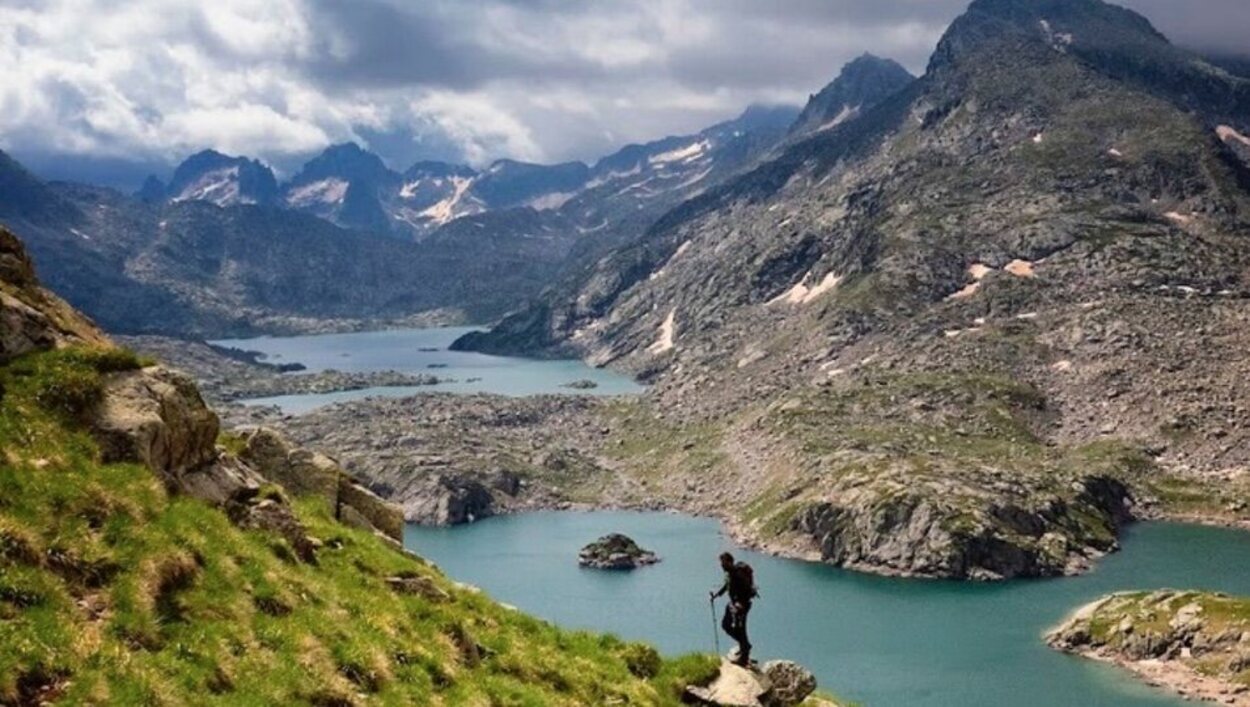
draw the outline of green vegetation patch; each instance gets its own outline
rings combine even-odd
[[[1022,460],[1032,462],[1043,447],[1030,429],[1031,418],[1044,412],[1044,397],[1033,387],[1002,376],[983,374],[916,373],[895,375],[870,375],[844,385],[831,387],[776,405],[768,418],[774,431],[798,444],[811,457],[824,457],[845,450],[952,463],[971,461],[1009,465]]]
[[[714,671],[716,660],[705,655],[666,660],[649,648],[607,636],[566,631],[498,605],[484,595],[455,586],[432,567],[366,533],[337,524],[323,500],[298,500],[293,510],[321,545],[315,565],[298,562],[285,542],[266,532],[238,530],[221,512],[193,499],[169,496],[155,475],[140,465],[100,464],[94,442],[75,422],[81,407],[98,399],[100,376],[142,364],[124,353],[79,349],[33,355],[0,368],[0,529],[0,703],[39,702],[137,704],[356,704],[366,699],[383,704],[497,704],[520,705],[676,704],[683,686]],[[428,596],[397,592],[387,578],[422,577],[439,590]]]
[[[711,471],[727,462],[721,445],[725,428],[720,424],[706,422],[692,423],[661,419],[647,403],[642,401],[615,401],[604,410],[612,431],[604,451],[609,457],[628,464],[638,478],[654,480],[661,479],[677,470],[703,472]]]

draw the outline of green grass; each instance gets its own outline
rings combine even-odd
[[[942,462],[976,461],[1006,463],[1031,455],[1041,446],[1030,429],[1028,415],[1039,413],[1045,402],[1035,389],[999,375],[919,373],[870,377],[850,385],[823,390],[798,399],[775,410],[769,419],[774,431],[798,443],[809,457],[819,457],[847,449]]]
[[[47,697],[64,703],[163,704],[483,704],[512,705],[675,704],[685,683],[707,677],[716,663],[708,656],[662,659],[652,649],[607,636],[565,631],[494,603],[485,595],[457,587],[435,569],[365,533],[339,525],[321,500],[296,501],[296,514],[322,545],[314,565],[297,561],[291,548],[274,534],[236,529],[223,513],[196,500],[168,495],[155,475],[139,465],[98,463],[98,450],[78,421],[99,398],[105,375],[143,363],[122,353],[80,349],[29,356],[0,369],[0,704]],[[447,602],[396,593],[384,581],[391,576],[424,576],[451,597]]]
[[[715,470],[727,461],[721,448],[723,425],[709,422],[688,423],[660,419],[645,402],[623,401],[610,403],[604,414],[612,430],[604,451],[611,458],[627,464],[636,477],[646,481],[656,481],[672,474],[675,468],[703,472]]]

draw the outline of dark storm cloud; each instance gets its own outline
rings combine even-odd
[[[455,88],[475,88],[492,81],[517,80],[598,82],[660,76],[694,87],[795,89],[800,82],[827,81],[843,60],[867,50],[892,57],[917,71],[924,67],[936,36],[967,6],[966,0],[788,0],[779,3],[756,0],[693,0],[669,3],[712,25],[714,34],[697,38],[644,34],[651,28],[632,11],[652,3],[592,3],[561,0],[498,0],[470,3],[440,1],[405,3],[389,0],[309,0],[324,40],[317,59],[305,67],[311,77],[332,81],[384,86],[428,85]],[[1177,43],[1205,51],[1250,54],[1250,0],[1125,0],[1123,4],[1144,14]],[[621,35],[639,34],[638,40],[655,44],[655,59],[610,68],[561,43],[572,39],[552,30],[553,26],[618,22]],[[544,45],[539,54],[527,47],[529,40]]]
[[[434,6],[416,4],[404,9],[379,0],[344,2],[338,0],[309,0],[308,6],[316,40],[316,49],[305,69],[311,76],[337,82],[354,82],[367,85],[406,85],[417,84],[460,87],[471,87],[498,75],[499,68],[490,50],[479,47],[452,18],[433,10]]]

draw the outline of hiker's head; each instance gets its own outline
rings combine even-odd
[[[728,570],[734,566],[734,557],[729,552],[724,552],[719,557],[720,563],[723,569]]]

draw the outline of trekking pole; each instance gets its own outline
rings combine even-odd
[[[711,613],[715,650],[717,655],[720,656],[719,639],[719,633],[716,620],[715,597],[711,597],[709,605]]]

